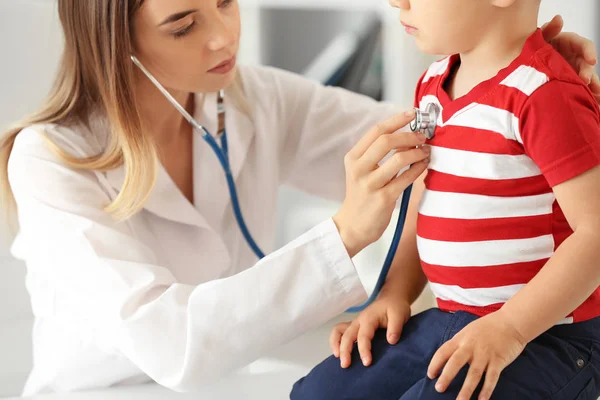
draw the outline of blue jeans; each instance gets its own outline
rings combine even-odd
[[[478,318],[466,312],[446,313],[435,308],[411,318],[405,326],[400,342],[393,346],[387,343],[385,330],[378,330],[372,344],[373,362],[370,367],[363,367],[355,345],[352,356],[352,366],[348,369],[341,369],[339,360],[332,356],[325,360],[294,385],[290,400],[357,400],[361,399],[386,400],[434,400],[456,399],[467,374],[468,366],[463,369],[444,394],[437,393],[434,387],[436,382],[427,378],[426,373],[430,361],[439,347],[453,337],[466,326]],[[554,327],[530,343],[519,357],[503,371],[492,399],[507,400],[533,400],[538,399],[559,400],[597,400],[600,394],[600,317],[586,322]],[[477,400],[482,383],[472,398]]]

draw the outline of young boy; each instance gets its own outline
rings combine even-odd
[[[414,186],[412,203],[397,261],[377,307],[384,309],[399,304],[405,309],[424,288],[423,271],[436,297],[439,308],[413,317],[405,324],[400,343],[391,347],[380,330],[372,342],[373,366],[360,366],[359,353],[354,351],[352,367],[342,370],[333,356],[296,384],[291,399],[535,399],[596,400],[600,394],[600,167],[600,111],[593,95],[564,59],[546,43],[537,27],[540,0],[390,0],[401,12],[401,21],[423,51],[431,54],[457,54],[433,64],[420,80],[417,90],[417,106],[423,109],[432,102],[442,109],[435,136],[429,143],[432,151],[428,175]]]

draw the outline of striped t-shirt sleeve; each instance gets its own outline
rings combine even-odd
[[[519,116],[520,140],[527,154],[539,168],[551,187],[561,184],[587,171],[600,164],[600,113],[597,105],[589,91],[582,85],[555,80],[545,84],[530,95],[529,99],[523,106]]]

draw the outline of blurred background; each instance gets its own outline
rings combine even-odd
[[[240,63],[272,65],[302,74],[317,80],[330,76],[332,71],[342,71],[335,83],[384,101],[392,102],[403,108],[412,106],[415,83],[433,59],[418,52],[412,40],[398,23],[398,12],[390,8],[386,0],[240,0],[242,8],[243,35]],[[0,130],[37,107],[49,89],[61,51],[61,35],[54,0],[0,0]],[[3,223],[0,227],[0,397],[19,394],[31,365],[30,335],[31,311],[24,285],[24,267],[9,257],[10,238]],[[282,245],[333,214],[340,205],[309,197],[285,187],[280,194],[278,245]],[[596,0],[544,0],[540,23],[548,21],[554,14],[563,14],[567,29],[600,42],[600,2]],[[356,258],[358,268],[373,264],[381,265],[392,236],[389,229],[382,240]],[[425,294],[418,307],[425,308],[431,305],[429,294]]]

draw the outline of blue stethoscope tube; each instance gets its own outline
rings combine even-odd
[[[258,258],[263,259],[265,255],[254,240],[245,222],[240,205],[236,186],[232,174],[230,165],[226,130],[220,133],[221,147],[207,129],[196,121],[171,95],[141,63],[134,55],[130,58],[154,84],[202,137],[213,150],[225,173],[232,204],[233,211],[241,232],[249,246]],[[375,287],[370,297],[364,304],[348,309],[347,312],[355,313],[364,310],[377,299],[384,285],[396,254],[405,224],[412,188],[411,184],[403,193],[398,220],[391,245]],[[431,103],[424,112],[416,108],[416,118],[410,125],[411,130],[423,132],[429,140],[434,136],[439,108]],[[222,101],[222,91],[219,97]]]
[[[231,198],[234,214],[240,229],[248,245],[259,259],[265,258],[265,256],[251,235],[243,217],[240,205],[236,187],[231,171],[228,154],[227,135],[226,131],[223,132],[221,136],[221,148],[213,137],[203,126],[202,128],[205,134],[202,136],[209,145],[212,148],[224,170]]]

